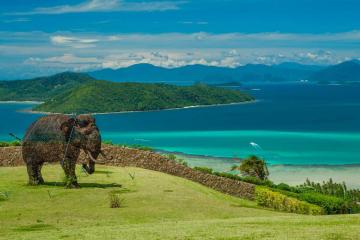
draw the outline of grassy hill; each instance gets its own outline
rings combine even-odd
[[[94,175],[87,176],[78,169],[79,182],[82,188],[72,190],[64,189],[61,185],[63,174],[60,166],[54,166],[46,165],[42,171],[47,185],[32,187],[26,185],[27,176],[25,167],[0,168],[0,192],[8,196],[0,202],[0,239],[161,239],[344,239],[357,239],[360,233],[360,215],[313,216],[309,216],[276,212],[260,208],[253,202],[229,196],[184,179],[157,172],[135,168],[123,168],[99,166]],[[114,209],[109,207],[109,193],[120,195],[123,204],[121,208]]]
[[[28,80],[4,81],[0,81],[0,101],[44,101],[60,93],[66,92],[84,83],[95,80],[89,76],[85,74],[66,72],[47,77],[41,77]]]
[[[138,111],[157,110],[190,106],[235,103],[254,100],[247,94],[234,90],[212,87],[201,84],[197,84],[193,86],[178,86],[163,84],[129,83],[117,83],[105,81],[92,81],[81,85],[74,89],[55,96],[44,103],[35,107],[34,110],[47,112],[70,113],[89,113],[109,112],[132,111]]]

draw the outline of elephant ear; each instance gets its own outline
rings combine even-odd
[[[77,116],[77,119],[79,122],[80,127],[85,127],[92,123],[93,124],[95,124],[95,118],[92,116],[87,114],[84,114]]]
[[[87,135],[91,134],[93,131],[97,129],[95,123],[95,119],[93,116],[85,114],[81,114],[83,115],[78,115],[76,119],[79,127],[79,131],[84,134]]]
[[[73,118],[71,118],[61,124],[60,129],[65,137],[66,137],[66,140],[68,140],[70,136],[72,129],[75,125],[76,124],[76,120]]]

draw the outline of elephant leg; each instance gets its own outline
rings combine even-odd
[[[29,185],[36,185],[44,183],[44,182],[41,176],[40,169],[41,171],[41,165],[43,164],[39,165],[38,163],[27,163],[27,170],[29,178]]]
[[[65,173],[66,179],[66,188],[78,188],[80,187],[78,183],[77,182],[77,178],[75,173],[76,163],[77,162],[70,160],[72,159],[65,159],[65,160],[62,165],[63,169]]]
[[[39,184],[44,184],[45,183],[43,178],[42,175],[41,171],[43,164],[44,163],[42,163],[38,165],[38,169],[36,170],[38,170],[37,177],[38,175]]]

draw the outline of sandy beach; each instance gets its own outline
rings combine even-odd
[[[0,101],[0,104],[40,104],[44,102],[38,101]]]
[[[312,181],[317,182],[321,182],[328,179],[332,178],[336,182],[345,182],[349,188],[360,188],[360,165],[326,166],[303,166],[275,165],[269,167],[270,174],[270,178],[273,182],[277,183],[284,182],[290,185],[297,185],[301,184],[308,178]]]

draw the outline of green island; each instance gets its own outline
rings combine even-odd
[[[57,74],[52,76],[40,77],[27,80],[0,81],[0,101],[45,101],[56,95],[61,93],[70,91],[76,87],[87,82],[95,80],[89,76],[85,74],[76,73],[68,72],[63,73]]]
[[[43,101],[43,103],[34,107],[33,111],[64,113],[101,113],[131,111],[144,111],[180,108],[203,105],[212,105],[237,103],[253,101],[253,97],[245,93],[235,90],[221,88],[199,83],[191,86],[179,86],[166,84],[136,83],[118,83],[102,80],[97,80],[92,78],[85,74],[71,73],[64,73],[48,77],[38,78],[26,81],[21,80],[15,81],[4,81],[0,82],[0,101]]]

